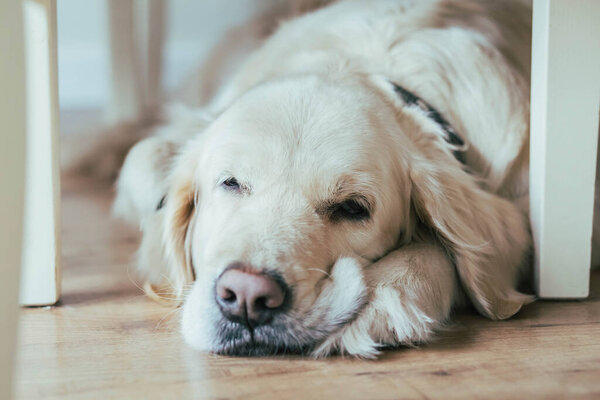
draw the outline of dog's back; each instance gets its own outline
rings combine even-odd
[[[528,140],[531,9],[529,2],[514,0],[501,2],[452,0],[416,1],[380,0],[371,2],[349,0],[341,1],[283,24],[245,64],[216,98],[210,108],[217,114],[250,88],[268,80],[290,75],[306,73],[371,75],[378,74],[415,92],[438,110],[456,127],[471,145],[465,158],[470,168],[484,179],[488,190],[513,199],[521,198],[520,202],[527,208],[528,176]]]

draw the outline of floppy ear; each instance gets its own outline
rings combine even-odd
[[[162,238],[164,255],[168,270],[168,283],[171,287],[174,298],[178,302],[183,301],[183,289],[194,281],[195,276],[191,259],[191,221],[196,210],[197,192],[193,178],[195,172],[194,163],[190,160],[181,159],[171,177],[171,185],[166,197],[163,220],[164,225]]]
[[[516,288],[520,270],[525,264],[530,250],[531,240],[526,217],[514,204],[481,188],[474,177],[462,169],[462,165],[452,156],[439,136],[423,133],[421,140],[416,142],[421,154],[413,159],[410,168],[410,177],[412,184],[412,203],[419,219],[436,233],[453,258],[464,289],[479,312],[492,319],[504,319],[514,315],[523,305],[532,301],[532,297],[519,293]]]

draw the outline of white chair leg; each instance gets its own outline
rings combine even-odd
[[[538,295],[543,298],[583,298],[588,296],[597,144],[598,138],[598,116],[600,105],[600,0],[580,0],[575,2],[564,0],[534,0],[532,50],[530,186],[530,213],[536,252],[535,265]]]
[[[27,119],[27,150],[23,260],[20,301],[24,305],[43,305],[54,304],[60,296],[60,182],[58,162],[59,141],[58,134],[57,57],[56,40],[56,0],[23,0],[23,9],[25,44],[26,101]]]
[[[25,86],[22,11],[21,0],[0,1],[0,67],[0,85],[2,92],[0,99],[0,120],[2,124],[0,135],[0,250],[1,257],[0,302],[0,399],[11,399],[11,392],[17,321],[19,277],[21,262],[21,255],[25,169]]]
[[[107,117],[109,125],[116,125],[126,122],[136,122],[140,119],[142,108],[142,76],[139,55],[139,43],[136,24],[134,0],[108,0],[110,41],[111,83],[110,101],[107,111]]]
[[[161,103],[162,71],[166,4],[164,0],[110,0],[108,4],[109,8],[109,20],[111,59],[111,98],[107,113],[109,125],[117,125],[123,123],[138,123],[154,117]]]
[[[142,41],[142,56],[144,75],[143,91],[144,95],[143,108],[143,117],[148,120],[156,119],[156,114],[159,110],[162,102],[162,76],[164,59],[163,54],[165,35],[165,27],[166,5],[165,0],[138,0],[138,14],[140,17],[140,29]]]

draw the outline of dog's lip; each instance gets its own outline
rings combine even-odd
[[[279,344],[270,344],[251,342],[241,342],[228,346],[224,346],[216,351],[217,354],[231,356],[237,356],[241,357],[248,356],[272,356],[290,354],[295,354],[299,355],[308,353],[312,346],[300,347],[292,347]]]
[[[214,352],[218,354],[234,356],[262,356],[288,354],[303,354],[308,352],[315,345],[310,343],[302,344],[299,343],[291,345],[284,340],[271,337],[271,334],[267,335],[260,340],[257,340],[254,330],[243,327],[238,330],[238,334],[230,337],[224,338],[223,343]],[[274,328],[280,331],[282,335],[289,336],[288,331],[283,328]],[[248,333],[250,337],[244,337],[244,333]]]

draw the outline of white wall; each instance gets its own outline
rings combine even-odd
[[[58,0],[58,18],[59,94],[61,111],[86,110],[101,109],[107,101],[109,94],[109,47],[107,17],[107,5],[105,0]],[[167,91],[171,91],[201,63],[211,48],[228,29],[248,19],[271,2],[258,0],[198,1],[191,0],[167,0],[167,35],[163,79]]]

